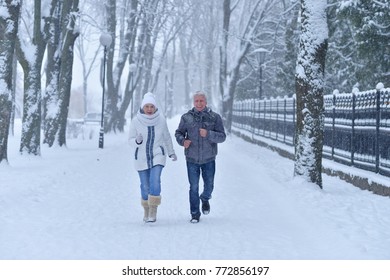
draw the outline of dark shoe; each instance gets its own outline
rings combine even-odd
[[[209,201],[203,200],[202,201],[202,212],[204,215],[208,215],[210,212],[210,206]]]
[[[200,219],[200,216],[198,215],[192,215],[192,217],[190,221],[192,223],[198,223]]]

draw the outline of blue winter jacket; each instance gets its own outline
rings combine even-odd
[[[226,137],[221,116],[213,111],[206,106],[205,109],[199,112],[194,107],[182,116],[178,128],[175,132],[176,139],[179,145],[183,146],[184,140],[188,139],[191,140],[191,144],[185,151],[186,160],[193,163],[201,164],[209,162],[215,159],[218,152],[217,143],[221,143],[225,141]],[[206,137],[201,137],[198,129],[203,128],[208,131]]]

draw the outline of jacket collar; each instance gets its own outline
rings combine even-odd
[[[194,114],[210,113],[211,111],[211,109],[210,108],[206,106],[202,111],[199,111],[194,108],[196,107],[194,107],[189,111],[192,112]]]

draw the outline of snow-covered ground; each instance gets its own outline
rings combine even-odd
[[[132,152],[127,142],[127,134],[105,135],[105,149],[98,149],[98,140],[69,139],[67,148],[49,148],[42,146],[42,157],[22,156],[18,154],[19,136],[11,137],[9,145],[9,165],[0,164],[0,259],[5,260],[173,260],[342,260],[390,260],[390,202],[388,197],[382,197],[359,189],[334,177],[324,176],[324,190],[293,176],[293,162],[271,151],[246,142],[235,136],[228,136],[226,142],[219,145],[215,186],[210,215],[202,216],[199,224],[189,224],[188,184],[183,150],[174,141],[178,162],[168,161],[162,175],[162,203],[158,210],[158,219],[156,223],[145,224],[142,220],[143,211],[140,205],[139,180],[132,162]],[[168,121],[172,137],[180,119],[176,117]]]

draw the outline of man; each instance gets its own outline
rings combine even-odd
[[[217,143],[221,143],[225,141],[226,137],[222,121],[221,116],[207,107],[207,99],[205,93],[198,91],[193,95],[193,101],[194,107],[182,116],[178,128],[174,134],[179,145],[184,146],[186,159],[188,179],[190,184],[189,198],[190,202],[191,220],[192,223],[198,223],[201,215],[200,208],[200,200],[202,203],[202,214],[207,215],[210,211],[210,206],[209,201],[211,198],[214,187],[215,163],[217,152]],[[204,186],[203,192],[199,195],[199,185],[200,173],[202,175]]]

